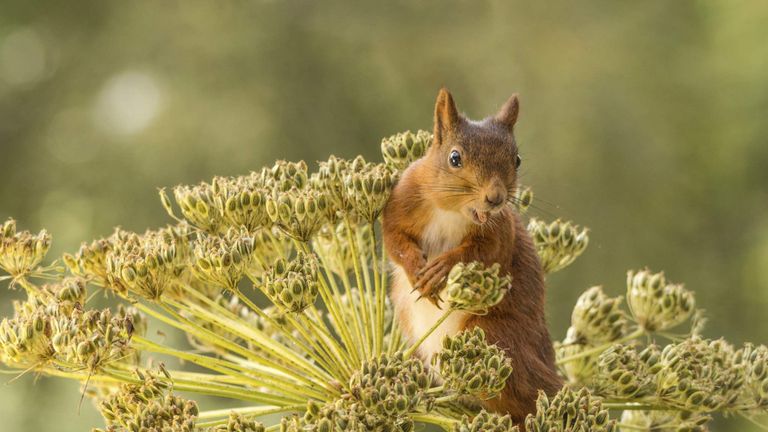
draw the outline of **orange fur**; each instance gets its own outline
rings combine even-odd
[[[534,410],[538,389],[551,395],[561,388],[562,382],[556,371],[554,353],[545,320],[545,290],[542,268],[532,242],[518,214],[507,203],[513,195],[517,179],[516,160],[518,156],[513,131],[519,109],[518,96],[512,96],[496,115],[479,122],[469,120],[460,115],[449,92],[442,88],[436,102],[434,141],[425,157],[413,163],[404,173],[396,186],[383,214],[383,234],[388,255],[396,271],[402,271],[408,279],[393,283],[391,295],[402,330],[411,341],[418,339],[424,326],[424,316],[410,316],[415,313],[429,315],[429,307],[421,305],[416,308],[410,291],[414,286],[425,298],[418,302],[432,302],[440,306],[439,293],[444,287],[447,274],[457,262],[479,261],[489,265],[499,262],[503,272],[512,275],[513,281],[503,301],[483,316],[462,315],[441,330],[441,336],[477,326],[483,329],[489,342],[499,345],[512,358],[514,370],[501,397],[482,402],[487,409],[510,414],[518,422]],[[461,167],[453,167],[448,159],[453,151],[460,153]],[[425,359],[435,350],[433,343],[430,347],[422,346],[418,353]],[[456,237],[459,241],[435,241],[434,234]]]

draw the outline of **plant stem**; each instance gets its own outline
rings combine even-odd
[[[366,297],[364,294],[365,283],[361,275],[360,264],[358,260],[359,255],[357,245],[357,239],[352,228],[352,224],[348,216],[344,216],[344,220],[347,230],[349,243],[353,258],[352,260],[360,301],[360,306],[364,339],[361,344],[362,358],[368,359],[371,355],[369,344],[371,339],[370,330],[371,319],[368,314],[369,310],[367,304]],[[352,300],[353,307],[355,307]]]
[[[609,401],[605,401],[601,404],[604,408],[618,410],[632,410],[655,411],[679,411],[679,409],[672,407],[649,403],[620,401],[611,402]]]
[[[452,429],[453,427],[459,421],[438,414],[432,413],[428,414],[424,413],[414,413],[410,415],[413,421],[436,425],[442,428],[447,431]]]
[[[383,346],[385,327],[384,317],[385,309],[385,303],[384,290],[379,275],[378,257],[376,251],[376,237],[375,226],[372,221],[369,226],[371,234],[370,237],[370,249],[374,278],[375,303],[376,309],[376,328],[375,347],[374,351],[377,356],[381,354],[383,350]]]
[[[357,352],[354,348],[356,345],[349,330],[347,323],[343,321],[342,306],[340,302],[341,295],[336,284],[332,273],[329,269],[326,259],[320,254],[316,254],[321,262],[321,269],[319,281],[319,293],[330,314],[330,318],[343,343],[344,347],[336,343],[338,350],[345,358],[348,367],[353,367],[361,362]],[[313,253],[305,242],[300,244],[305,253]],[[335,341],[329,329],[328,334]]]
[[[275,406],[258,406],[217,410],[201,411],[197,418],[201,420],[213,419],[223,417],[223,419],[213,421],[197,423],[196,427],[211,427],[224,424],[228,421],[228,416],[232,413],[256,417],[272,414],[282,413],[294,411],[303,411],[307,406],[303,404],[301,405]]]
[[[340,269],[342,283],[348,298],[349,307],[346,312],[351,315],[354,322],[354,336],[356,336],[356,344],[352,347],[350,347],[350,351],[354,352],[357,360],[356,365],[359,365],[365,357],[364,344],[364,339],[363,335],[364,329],[360,312],[354,303],[351,286],[348,275],[345,269]],[[333,234],[332,239],[337,252],[341,250],[341,245],[337,235]],[[348,328],[348,324],[344,320],[342,315],[342,323],[338,325],[342,328]],[[339,293],[335,283],[333,283],[335,290],[335,294],[341,298],[341,294]],[[339,310],[344,311],[344,305],[339,302]],[[329,280],[333,281],[333,276],[329,274]]]
[[[238,378],[240,384],[250,383],[250,385],[257,387],[266,387],[277,393],[281,393],[293,398],[297,403],[309,397],[314,397],[318,398],[327,397],[325,394],[316,392],[307,386],[299,386],[296,381],[288,379],[281,375],[272,375],[268,377],[256,375],[255,377],[241,372],[245,371],[250,372],[246,368],[224,360],[186,352],[162,346],[138,336],[134,336],[134,342],[143,350],[172,356],[220,373]]]
[[[624,343],[638,338],[644,335],[645,331],[641,328],[639,328],[628,335],[621,338],[615,341],[594,347],[570,356],[559,359],[556,362],[557,365],[561,365],[573,361],[601,353],[614,345]]]
[[[228,331],[233,332],[246,339],[250,340],[261,349],[267,352],[275,358],[283,358],[293,365],[314,374],[319,378],[323,379],[322,371],[292,350],[261,333],[243,325],[241,321],[228,319],[223,315],[218,315],[208,311],[196,304],[182,305],[172,301],[167,302],[178,309],[185,310],[194,315],[201,317],[206,321],[220,325]],[[189,322],[194,326],[199,328],[208,335],[207,340],[215,344],[220,344],[219,340],[224,339],[209,330]],[[229,351],[238,352],[245,358],[251,358],[253,354],[240,345],[224,340],[235,347]],[[279,329],[282,328],[258,308],[255,312],[266,319],[269,323]],[[294,341],[310,355],[314,352],[302,346],[292,334],[287,337]],[[171,309],[165,308],[173,315],[177,315]],[[215,340],[210,340],[212,335]],[[178,317],[180,321],[185,319]]]
[[[310,386],[318,385],[324,388],[332,394],[337,393],[337,390],[331,387],[328,383],[326,376],[321,374],[320,370],[313,367],[306,367],[299,371],[291,369],[284,365],[275,362],[263,355],[258,356],[241,346],[222,338],[207,330],[199,326],[191,324],[187,319],[186,326],[183,319],[174,312],[167,306],[163,308],[177,319],[173,319],[157,312],[141,303],[137,303],[136,307],[142,311],[172,326],[210,343],[221,347],[246,359],[269,366],[301,381]],[[274,357],[275,352],[267,349],[264,350],[275,358],[281,357]],[[316,377],[314,381],[305,375],[308,371],[310,375]],[[288,351],[286,348],[281,351]],[[209,314],[215,317],[215,314]],[[293,365],[301,367],[294,363]]]
[[[449,317],[456,309],[450,308],[436,321],[430,329],[421,336],[419,340],[407,350],[406,350],[404,354],[404,358],[409,358],[428,337]]]

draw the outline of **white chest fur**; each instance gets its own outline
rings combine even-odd
[[[457,212],[449,211],[434,208],[432,217],[424,230],[420,246],[430,259],[448,250],[457,246],[462,240],[466,234],[469,227],[469,223],[466,218]]]
[[[445,312],[446,308],[439,309],[430,302],[424,299],[417,301],[419,293],[414,291],[402,266],[394,265],[393,274],[392,292],[398,315],[403,317],[409,324],[403,326],[403,332],[412,344],[426,333]],[[428,262],[440,254],[457,246],[465,236],[469,227],[469,222],[459,213],[436,209],[430,221],[423,232],[421,246],[427,257]],[[461,330],[467,317],[465,313],[457,311],[442,323],[420,346],[419,352],[423,359],[428,359],[434,353],[440,350],[442,341],[445,336],[453,336]]]

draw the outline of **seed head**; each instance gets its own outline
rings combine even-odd
[[[420,130],[415,133],[408,131],[396,134],[383,139],[381,143],[381,151],[385,162],[392,170],[401,171],[407,168],[411,163],[425,155],[427,150],[432,143],[433,137],[432,133],[422,130]]]
[[[555,342],[555,349],[556,357],[558,361],[576,356],[580,357],[559,364],[560,370],[567,379],[569,384],[580,385],[586,385],[592,383],[596,371],[598,354],[581,356],[582,353],[595,347],[580,341],[577,333],[572,326],[567,330],[567,335],[563,343]]]
[[[402,354],[398,353],[392,356],[383,355],[377,358],[364,362],[363,367],[352,375],[349,386],[351,394],[362,406],[368,412],[374,415],[395,418],[400,418],[413,411],[426,397],[425,393],[431,385],[432,377],[421,361],[413,358],[403,359]]]
[[[515,205],[520,213],[525,213],[533,202],[534,194],[530,187],[523,187],[517,189],[515,193],[513,201]]]
[[[490,399],[500,394],[512,372],[512,364],[506,353],[495,345],[488,344],[482,329],[476,327],[472,330],[466,330],[453,337],[445,337],[442,342],[442,349],[432,359],[432,364],[439,372],[445,386],[461,394],[468,394],[484,399]]]
[[[622,301],[621,297],[611,298],[605,295],[600,286],[595,286],[584,292],[579,298],[572,313],[572,327],[575,331],[577,340],[581,342],[596,345],[617,340],[626,333],[627,321],[624,313],[620,307]]]
[[[45,257],[51,245],[51,237],[45,229],[36,234],[26,231],[16,231],[16,221],[10,218],[0,226],[0,268],[12,276],[17,277],[25,275],[30,273],[36,269]]]
[[[44,290],[45,296],[51,296],[44,300],[34,297],[25,302],[14,302],[15,312],[13,318],[5,318],[0,324],[0,359],[7,365],[20,368],[41,367],[53,361],[71,366],[78,370],[94,370],[110,362],[119,361],[129,364],[138,360],[136,351],[131,348],[130,341],[133,334],[139,334],[145,330],[144,320],[136,311],[120,307],[115,314],[108,309],[98,310],[83,310],[79,303],[68,299],[63,300],[53,297],[53,293],[60,293],[77,285],[71,281],[65,281],[61,288],[48,287]]]
[[[528,230],[531,234],[545,272],[552,273],[560,270],[569,265],[584,252],[588,244],[588,231],[568,222],[564,222],[559,219],[549,224],[532,217],[528,225]]]
[[[262,424],[254,420],[234,412],[232,412],[229,417],[226,424],[215,427],[209,432],[264,432],[265,428]]]
[[[307,165],[304,161],[294,162],[279,160],[271,168],[263,168],[261,172],[258,176],[260,179],[257,183],[270,190],[277,192],[285,192],[294,189],[302,189],[306,188],[308,181]]]
[[[550,399],[544,392],[540,391],[536,404],[537,408],[536,414],[529,414],[525,421],[526,431],[569,432],[573,431],[610,432],[617,430],[615,420],[610,420],[608,410],[603,408],[600,399],[594,398],[585,387],[577,392],[565,387]]]
[[[451,270],[447,278],[446,291],[449,307],[475,314],[483,314],[501,301],[511,281],[511,275],[499,276],[500,268],[498,263],[488,267],[478,262],[458,263]]]
[[[216,204],[221,206],[220,211],[223,215],[225,226],[229,228],[244,228],[247,232],[252,233],[258,229],[269,225],[270,220],[267,214],[265,205],[269,190],[259,184],[257,175],[253,174],[246,176],[228,178],[218,177],[214,178],[213,185],[217,195],[215,200]]]
[[[695,311],[695,301],[693,293],[684,288],[681,284],[668,284],[662,272],[654,274],[646,269],[641,271],[629,271],[627,278],[627,299],[630,310],[635,320],[646,330],[650,332],[664,331],[685,322]]]
[[[154,376],[136,373],[143,379],[143,384],[123,384],[119,391],[99,404],[99,409],[106,421],[108,432],[162,431],[185,432],[197,432],[195,425],[199,411],[196,403],[174,395],[166,390],[167,385],[157,380]]]
[[[189,254],[189,248],[186,231],[180,226],[153,231],[148,231],[142,235],[120,231],[113,235],[113,245],[106,257],[106,270],[109,287],[122,295],[130,294],[151,300],[157,300],[168,290],[176,294],[176,286],[187,269]]]
[[[362,157],[358,156],[348,166],[344,179],[343,186],[344,200],[350,204],[361,221],[371,223],[377,219],[384,207],[388,199],[395,180],[393,172],[385,164],[375,164],[366,162]]]
[[[301,189],[293,188],[286,191],[274,190],[273,194],[266,199],[266,210],[272,222],[289,237],[305,242],[310,240],[312,236],[326,221],[326,211],[329,204],[327,196],[314,189]]]
[[[462,420],[453,427],[453,432],[520,432],[519,426],[514,426],[510,415],[503,415],[492,413],[483,410],[472,418],[464,416]]]
[[[662,351],[659,360],[660,366],[656,378],[656,394],[668,404],[687,411],[696,412],[716,410],[733,405],[741,394],[744,381],[744,367],[735,361],[742,357],[728,344],[721,340],[709,341],[695,336],[676,344],[667,345]]]
[[[661,369],[659,348],[652,344],[640,352],[632,346],[618,344],[613,346],[601,354],[599,358],[600,378],[598,386],[604,387],[606,392],[620,398],[638,398],[651,395],[655,390],[655,374]]]
[[[768,407],[768,348],[764,345],[755,346],[751,344],[747,344],[739,353],[734,362],[736,367],[743,366],[746,376],[747,397],[751,399],[757,406],[763,408]]]
[[[203,235],[199,237],[194,246],[194,265],[192,269],[193,274],[200,280],[232,291],[236,290],[239,282],[247,271],[252,267],[254,248],[254,240],[244,228],[239,229],[231,228],[223,235]]]
[[[314,302],[318,292],[318,270],[316,258],[312,255],[299,252],[294,259],[288,260],[281,258],[275,261],[274,265],[264,277],[263,284],[263,291],[282,313],[300,313]]]

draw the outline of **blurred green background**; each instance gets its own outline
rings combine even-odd
[[[76,250],[81,241],[109,234],[116,225],[139,231],[169,222],[157,198],[156,188],[245,173],[280,158],[316,161],[335,155],[349,157],[359,154],[378,161],[380,138],[407,129],[430,128],[434,97],[441,84],[451,88],[461,110],[476,118],[491,114],[514,90],[521,94],[521,116],[517,132],[524,161],[522,182],[535,188],[538,208],[531,213],[546,220],[562,217],[591,227],[591,247],[572,267],[549,278],[549,318],[554,338],[563,338],[575,299],[586,287],[601,283],[614,295],[623,293],[626,269],[648,266],[695,290],[710,319],[707,336],[767,343],[768,269],[768,21],[768,3],[762,0],[704,1],[392,2],[238,1],[35,2],[3,0],[0,15],[0,220],[13,215],[24,229],[50,229],[54,238],[53,255]],[[28,376],[0,388],[2,431],[82,431],[101,422],[88,401],[78,415],[78,386],[71,382]],[[718,424],[717,430],[753,430],[738,419]],[[19,292],[0,290],[4,316]]]

